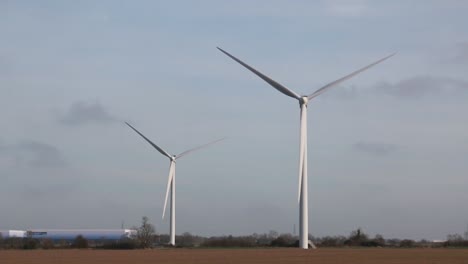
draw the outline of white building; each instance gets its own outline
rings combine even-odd
[[[2,238],[11,238],[16,237],[21,238],[26,237],[26,231],[18,230],[0,230],[0,235],[1,233]]]
[[[83,236],[86,240],[119,240],[123,238],[129,238],[136,234],[136,230],[128,229],[35,229],[26,231],[26,236],[38,239],[64,240],[73,240],[79,235]]]

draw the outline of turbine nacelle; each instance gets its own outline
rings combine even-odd
[[[302,97],[297,100],[299,100],[299,104],[300,106],[305,105],[306,107],[309,101],[308,96],[302,96]]]

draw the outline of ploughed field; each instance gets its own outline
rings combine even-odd
[[[78,264],[135,264],[158,263],[240,263],[244,264],[251,263],[311,263],[340,264],[345,263],[349,264],[356,263],[362,264],[371,263],[388,264],[392,263],[431,264],[439,263],[448,264],[468,264],[468,249],[356,249],[352,248],[340,249],[330,249],[304,250],[288,248],[290,249],[164,249],[142,250],[15,250],[0,250],[0,264],[53,264],[57,263]]]

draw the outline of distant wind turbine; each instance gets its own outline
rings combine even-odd
[[[151,145],[163,155],[169,158],[170,162],[168,179],[165,197],[164,206],[162,217],[164,220],[165,213],[169,192],[171,189],[170,224],[170,240],[169,244],[175,246],[175,174],[176,160],[193,152],[209,146],[220,141],[224,140],[226,138],[222,138],[205,144],[185,151],[177,155],[171,155],[155,144],[127,122],[124,122]]]
[[[273,80],[222,49],[218,47],[216,48],[246,68],[265,81],[280,92],[299,101],[300,109],[300,140],[299,163],[299,173],[298,196],[298,200],[300,205],[299,214],[299,232],[300,240],[299,247],[306,249],[308,248],[308,209],[307,156],[307,105],[310,100],[318,96],[329,89],[354,76],[391,57],[396,54],[392,54],[349,74],[322,87],[311,94],[302,96]]]

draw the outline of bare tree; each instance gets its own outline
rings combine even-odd
[[[356,229],[358,230],[353,230],[350,234],[347,241],[345,241],[345,244],[349,246],[360,246],[364,244],[368,241],[368,236],[363,232],[362,232],[361,228]]]
[[[268,234],[268,238],[272,240],[276,239],[279,235],[277,231],[273,230],[270,230]]]
[[[385,240],[382,235],[378,234],[376,234],[373,240],[371,241],[375,243],[375,246],[379,246],[380,247],[385,246]]]
[[[73,247],[77,248],[82,249],[88,248],[88,240],[81,235],[79,235],[74,239],[73,243]]]
[[[41,248],[44,249],[53,249],[54,247],[54,242],[50,239],[43,239],[41,242]]]
[[[142,223],[140,227],[138,228],[136,238],[138,243],[140,247],[144,248],[148,248],[152,246],[154,238],[155,233],[155,229],[153,225],[149,222],[149,218],[143,215],[142,219]]]
[[[404,239],[400,241],[399,247],[406,248],[410,248],[415,246],[415,241],[410,239]]]
[[[290,234],[281,234],[275,239],[271,241],[270,245],[274,247],[290,247],[295,246],[295,243],[296,239]]]
[[[447,240],[453,242],[458,242],[463,241],[463,237],[461,235],[457,234],[450,234],[448,235],[447,236]]]
[[[191,233],[187,232],[185,232],[180,236],[178,236],[178,246],[187,247],[192,247],[195,245],[195,241],[194,237]]]

